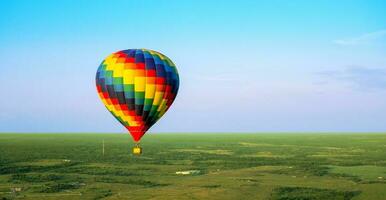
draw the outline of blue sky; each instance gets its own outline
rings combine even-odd
[[[386,1],[323,0],[319,1],[169,1],[165,0],[155,1],[88,1],[84,0],[40,1],[1,0],[0,5],[1,14],[0,23],[0,92],[0,132],[125,132],[124,128],[108,113],[97,96],[94,79],[98,64],[109,54],[119,50],[133,48],[146,48],[160,51],[172,59],[178,67],[181,81],[180,91],[173,106],[150,131],[155,132],[249,132],[278,131],[386,131]]]

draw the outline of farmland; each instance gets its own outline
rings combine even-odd
[[[19,134],[1,133],[0,138],[0,199],[249,199],[290,200],[301,199],[386,200],[386,134],[364,133],[341,134],[337,133],[281,134],[277,133],[241,134],[233,133],[225,134],[148,134],[140,141],[145,153],[140,156],[133,156],[130,151],[133,144],[128,135],[124,134]],[[195,174],[175,174],[179,172],[193,170]],[[102,154],[102,141],[104,141],[105,150]]]

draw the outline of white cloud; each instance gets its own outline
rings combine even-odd
[[[350,66],[340,70],[334,70],[319,72],[318,74],[326,78],[325,82],[333,81],[337,81],[347,83],[353,88],[358,89],[362,91],[379,90],[386,90],[386,68],[371,68],[360,66]]]
[[[362,35],[356,37],[341,39],[332,41],[336,44],[341,45],[358,45],[369,44],[377,40],[386,36],[386,29],[382,30],[381,30],[374,32],[366,33]]]

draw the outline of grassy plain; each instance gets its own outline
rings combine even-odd
[[[257,199],[280,200],[339,200],[386,200],[386,134],[248,134],[147,134],[143,139],[141,145],[145,151],[142,156],[134,156],[130,153],[132,145],[131,138],[124,134],[10,134],[2,133],[0,137],[0,199],[151,199]],[[177,175],[175,171],[199,170],[200,174],[188,175]],[[102,140],[105,140],[105,154],[102,155]]]

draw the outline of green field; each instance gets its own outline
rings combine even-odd
[[[347,200],[351,199],[386,200],[386,134],[152,134],[145,135],[140,145],[144,148],[144,154],[139,157],[131,155],[132,142],[128,135],[124,134],[0,134],[0,199],[153,199],[246,199],[309,200],[314,199],[333,200],[338,199]],[[198,170],[195,174],[179,175],[176,171]],[[105,154],[102,155],[102,140],[105,140]]]

